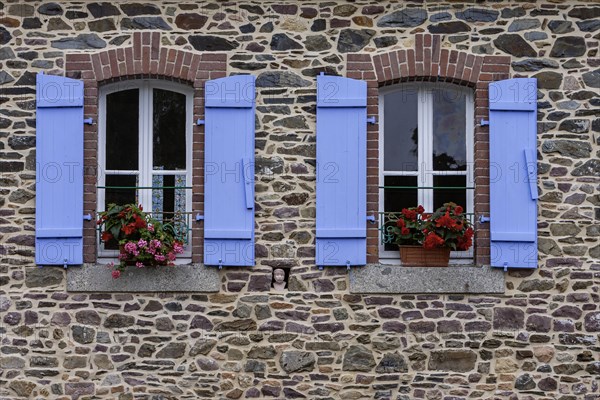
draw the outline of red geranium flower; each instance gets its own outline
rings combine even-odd
[[[402,227],[401,232],[402,235],[406,235],[410,234],[410,230],[408,228],[404,227]]]
[[[113,238],[113,235],[109,232],[108,231],[104,231],[103,233],[102,231],[101,239],[103,242],[107,242]]]
[[[122,231],[127,235],[131,234],[131,233],[135,232],[136,228],[135,223],[131,223],[124,226],[123,225]]]
[[[452,218],[449,213],[450,212],[446,211],[446,214],[439,218],[436,222],[436,227],[440,227],[449,228],[451,229],[455,227],[456,223]]]
[[[147,225],[145,220],[141,218],[137,215],[134,216],[135,222],[135,227],[138,228],[146,228]]]
[[[396,227],[403,228],[405,225],[405,223],[403,219],[398,219],[396,225],[398,226]]]
[[[417,213],[415,210],[411,210],[404,208],[402,211],[402,213],[405,217],[406,219],[411,220],[416,220],[417,218]]]
[[[445,241],[435,233],[433,232],[427,235],[423,244],[423,247],[428,249],[432,249],[437,247],[441,247],[444,243]]]
[[[463,236],[458,238],[457,241],[457,250],[459,250],[463,251],[467,250],[471,247],[472,243],[471,237],[470,237],[466,235]]]
[[[418,214],[422,214],[425,211],[423,206],[421,205],[420,204],[417,208],[417,212]]]
[[[463,213],[463,207],[459,206],[456,206],[454,210],[455,215],[459,216],[460,215]]]

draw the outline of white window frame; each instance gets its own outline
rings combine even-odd
[[[179,83],[159,80],[141,79],[108,84],[99,88],[98,121],[98,186],[105,187],[105,175],[133,175],[138,176],[137,186],[144,187],[151,187],[153,175],[186,175],[185,187],[192,187],[192,153],[193,113],[193,88]],[[152,89],[162,89],[186,95],[186,170],[153,170],[153,108]],[[139,109],[138,170],[133,171],[117,170],[106,170],[106,96],[112,93],[132,89],[139,89]],[[152,210],[152,189],[138,189],[138,203],[142,204],[145,210]],[[98,250],[98,257],[116,259],[118,250],[105,250],[97,236]],[[191,230],[189,234],[190,243],[176,260],[175,264],[188,263],[191,258]],[[105,189],[97,189],[97,212],[105,211]],[[191,213],[192,198],[192,191],[186,188],[186,212]],[[192,223],[191,214],[188,214],[187,222]]]
[[[446,83],[430,82],[416,82],[396,85],[379,89],[379,212],[381,216],[385,209],[383,188],[386,176],[418,176],[417,185],[423,187],[433,187],[433,177],[437,175],[465,175],[467,187],[473,187],[475,183],[473,175],[474,163],[474,95],[473,90],[466,87]],[[433,129],[432,125],[433,105],[433,98],[432,89],[439,89],[445,87],[462,92],[466,103],[466,171],[435,171],[433,167]],[[418,166],[416,171],[384,171],[385,130],[384,105],[385,95],[402,90],[418,91]],[[433,189],[418,189],[417,199],[427,212],[433,212]],[[399,264],[399,252],[385,251],[385,246],[379,237],[379,257],[382,262],[394,264]],[[474,213],[474,190],[467,189],[466,194],[466,213]],[[451,252],[451,258],[471,261],[473,257],[473,246],[466,252]]]

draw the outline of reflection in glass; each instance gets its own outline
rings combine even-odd
[[[186,175],[154,175],[152,183],[152,211],[153,217],[165,223],[172,224],[177,237],[187,243],[188,228],[187,223],[188,220],[186,212]]]
[[[441,175],[437,176],[434,176],[434,187],[455,187],[458,189],[434,189],[434,210],[440,207],[445,203],[452,202],[462,206],[466,210],[467,201],[466,200],[466,176],[462,175]]]
[[[433,98],[433,116],[432,120],[433,128],[433,162],[434,170],[466,170],[466,97],[464,93],[458,90],[448,87],[438,88],[432,90]]]
[[[386,176],[384,179],[384,184],[386,187],[384,190],[384,211],[387,213],[394,213],[399,212],[404,208],[414,207],[417,206],[418,199],[416,186],[417,186],[417,176]],[[387,240],[385,244],[385,251],[398,251],[398,246],[392,243],[386,243],[390,240]],[[391,224],[388,223],[386,217],[384,225],[384,232],[387,232],[387,227]],[[412,187],[412,189],[401,189],[395,187]]]
[[[418,166],[418,94],[416,88],[406,87],[401,90],[385,95],[384,106],[384,141],[385,145],[384,152],[384,171],[416,171]]]
[[[105,199],[104,210],[108,209],[109,204],[113,203],[121,205],[133,203],[138,204],[137,195],[135,187],[137,187],[137,175],[107,175],[105,178],[105,189],[98,189],[105,191]],[[118,249],[118,245],[117,241],[113,239],[104,245],[104,249],[109,250],[114,250]]]
[[[185,121],[186,109],[186,98],[183,94],[160,89],[153,89],[153,169],[158,170],[186,170],[186,125]]]
[[[131,89],[108,94],[106,98],[106,170],[138,170],[138,140],[139,118],[139,89]]]

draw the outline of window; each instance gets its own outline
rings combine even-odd
[[[186,244],[190,243],[191,189],[191,167],[192,107],[193,89],[184,85],[163,81],[140,80],[110,84],[101,88],[99,107],[99,164],[101,171],[98,184],[98,211],[104,211],[109,203],[123,204],[130,203],[141,204],[145,211],[150,211],[153,217],[173,225],[177,234]],[[115,245],[100,243],[99,256],[116,257]],[[191,255],[188,247],[187,258]]]
[[[474,182],[473,177],[473,93],[467,88],[449,84],[429,83],[411,83],[380,90],[380,179],[379,192],[383,231],[380,243],[380,259],[398,259],[398,247],[392,243],[393,236],[387,233],[385,224],[389,215],[408,207],[423,205],[428,213],[447,202],[452,201],[464,207],[469,215],[473,215]],[[452,252],[452,258],[472,258],[472,250],[465,252]]]

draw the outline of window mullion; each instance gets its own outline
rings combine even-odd
[[[419,139],[423,145],[419,146],[421,152],[419,165],[421,180],[419,186],[429,187],[433,187],[433,170],[432,165],[433,161],[432,130],[432,114],[433,102],[431,94],[425,85],[419,91],[419,102],[420,106],[419,119],[419,124],[421,128],[419,130]],[[433,211],[433,189],[421,189],[419,192],[419,203],[423,205],[425,209]]]
[[[466,119],[465,117],[466,125],[466,136],[465,140],[466,148],[466,163],[467,167],[466,174],[466,179],[467,187],[475,187],[474,176],[474,168],[475,170],[474,159],[474,103],[472,93],[465,93],[466,111]],[[466,207],[468,213],[474,213],[474,190],[466,189],[466,198],[467,202]]]
[[[140,163],[140,170],[138,186],[143,187],[147,187],[152,186],[152,181],[149,175],[150,170],[149,167],[149,161],[151,164],[151,153],[148,152],[148,141],[149,119],[151,117],[149,89],[148,82],[144,82],[141,87],[140,114],[140,124],[139,149],[140,153],[139,157]],[[145,210],[151,210],[151,204],[148,199],[151,199],[151,190],[147,189],[138,189],[140,203],[143,205]]]

